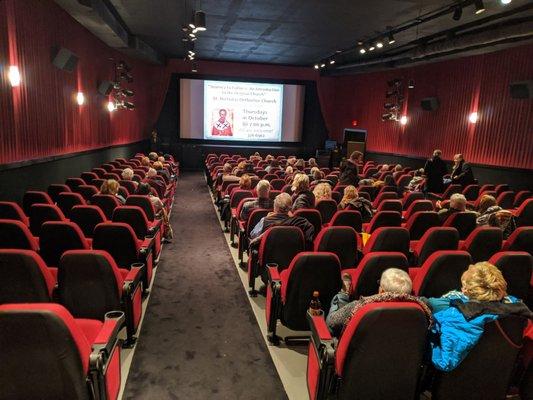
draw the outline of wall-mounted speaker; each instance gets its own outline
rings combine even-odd
[[[113,88],[113,83],[109,81],[103,81],[99,84],[98,89],[98,93],[102,95],[107,96],[112,92]]]
[[[438,109],[439,107],[439,102],[438,98],[434,97],[428,97],[430,98],[425,98],[421,100],[421,108],[426,111],[434,111]]]
[[[65,48],[60,48],[57,52],[52,61],[53,65],[60,69],[68,72],[72,72],[77,66],[78,58],[74,53],[69,50]]]
[[[529,80],[531,81],[514,82],[510,84],[510,89],[511,97],[515,99],[528,99],[533,98],[533,80]]]

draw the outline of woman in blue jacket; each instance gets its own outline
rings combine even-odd
[[[462,291],[452,291],[439,298],[428,298],[427,302],[433,313],[434,321],[432,328],[431,348],[432,362],[435,368],[442,371],[450,371],[456,368],[466,357],[471,349],[476,345],[483,333],[485,324],[504,316],[517,315],[532,319],[532,313],[519,299],[507,295],[507,284],[498,268],[487,262],[480,262],[470,266],[461,277]]]

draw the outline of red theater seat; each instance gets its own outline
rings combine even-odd
[[[2,351],[2,362],[0,366],[0,386],[2,390],[2,397],[8,399],[117,399],[120,388],[120,349],[117,336],[125,318],[121,312],[114,318],[112,313],[104,322],[92,320],[75,320],[65,308],[57,304],[44,303],[6,304],[0,307],[0,343],[6,344]]]
[[[2,249],[0,252],[0,268],[2,279],[2,287],[0,290],[0,304],[13,303],[30,303],[51,302],[54,288],[56,281],[42,259],[35,251],[18,249]]]
[[[440,226],[440,221],[437,213],[433,211],[419,211],[412,214],[405,225],[406,229],[408,229],[410,235],[410,239],[415,241],[420,239],[428,229]]]
[[[100,223],[108,221],[105,216],[99,207],[91,205],[81,205],[73,207],[70,213],[70,221],[75,223],[79,226],[83,233],[87,238],[93,238],[94,228]]]
[[[365,255],[372,252],[399,252],[409,257],[410,239],[408,229],[401,227],[381,227],[374,231],[374,232],[364,246],[363,253]]]
[[[464,251],[454,251],[442,250],[434,253],[428,258],[420,268],[412,268],[409,272],[412,277],[414,274],[413,285],[413,291],[416,296],[433,297],[440,297],[450,291],[459,289],[461,286],[461,276],[468,268],[472,261],[470,254]]]
[[[66,179],[65,184],[70,187],[71,190],[74,191],[74,189],[81,185],[85,185],[86,183],[82,178],[78,178],[72,177]]]
[[[90,202],[93,196],[95,195],[99,192],[97,188],[93,185],[80,185],[72,190],[77,193],[78,193],[83,197],[85,201]]]
[[[460,240],[465,240],[470,234],[477,226],[476,220],[477,214],[473,212],[457,212],[449,216],[443,224],[444,227],[452,227],[456,228],[459,233]]]
[[[142,314],[142,289],[141,282],[143,273],[142,268],[119,269],[110,255],[106,251],[86,250],[72,250],[64,253],[59,264],[58,275],[58,293],[60,302],[66,307],[75,318],[93,319],[103,321],[107,312],[121,310],[125,313],[128,339],[127,345],[132,345],[136,340],[135,336]]]
[[[256,277],[261,276],[264,282],[268,281],[267,272],[267,264],[277,264],[279,273],[287,268],[294,257],[305,249],[305,240],[302,232],[299,228],[291,226],[275,226],[270,228],[262,235],[258,251],[252,251],[248,261],[248,281],[250,289],[250,293],[252,296],[256,295],[255,288],[255,281]]]
[[[329,226],[347,226],[351,227],[360,233],[362,230],[362,219],[361,215],[359,211],[351,210],[338,210],[334,215],[330,222]]]
[[[533,226],[529,226],[527,227],[520,227],[515,230],[503,244],[502,249],[504,251],[526,251],[533,255]]]
[[[318,202],[315,207],[320,212],[321,216],[322,224],[326,224],[329,223],[334,214],[336,213],[337,209],[337,204],[334,200],[330,199],[330,200],[326,199]]]
[[[528,298],[528,292],[533,284],[533,256],[527,252],[513,251],[495,253],[490,259],[489,262],[499,268],[502,273],[507,284],[507,293],[520,299],[525,300]]]
[[[66,221],[65,217],[61,210],[57,206],[53,205],[45,204],[34,204],[30,209],[29,217],[30,225],[30,230],[34,236],[40,236],[41,228],[42,224],[48,221]]]
[[[73,207],[80,205],[86,205],[86,201],[81,194],[72,192],[61,192],[58,197],[57,205],[61,210],[66,217],[71,218],[71,212]]]
[[[533,195],[531,191],[525,190],[523,191],[519,191],[516,195],[515,197],[513,206],[516,208],[520,207],[523,202],[528,199],[532,197],[533,197]]]
[[[533,198],[529,198],[522,202],[521,206],[517,210],[515,214],[517,222],[517,226],[522,227],[529,226],[533,226]]]
[[[54,204],[52,200],[49,195],[45,192],[39,191],[26,191],[23,197],[23,203],[22,207],[26,215],[29,215],[31,206],[35,204],[48,204],[52,205]]]
[[[32,235],[27,225],[26,225],[20,221],[14,220],[8,220],[0,219],[0,248],[7,249],[24,249],[38,251],[39,248],[37,239]]]
[[[107,219],[111,220],[115,209],[120,206],[120,202],[116,197],[112,195],[102,194],[98,194],[93,196],[91,200],[91,204],[98,206],[103,212]]]
[[[29,220],[22,209],[17,203],[13,202],[4,201],[0,201],[0,219],[18,220],[28,226],[29,226]]]
[[[153,261],[152,252],[149,244],[138,239],[133,230],[129,225],[124,223],[105,222],[95,226],[93,241],[93,249],[107,251],[113,258],[119,268],[128,270],[133,267],[137,267],[144,263],[143,276],[143,288],[145,291],[149,288],[152,278]]]
[[[472,257],[472,261],[475,263],[489,260],[491,256],[500,251],[502,246],[503,234],[502,230],[497,227],[482,226],[477,228],[467,237],[465,241],[460,244],[460,249],[469,252]]]
[[[307,370],[307,384],[310,400],[326,400],[334,394],[336,398],[357,400],[378,399],[416,399],[419,387],[420,367],[423,363],[424,355],[426,351],[426,338],[428,330],[428,321],[423,309],[417,303],[407,302],[384,302],[363,305],[351,319],[335,348],[323,316],[308,316],[312,334],[309,344]]]
[[[403,206],[403,210],[408,210],[412,203],[419,200],[424,200],[425,198],[423,193],[421,192],[409,192],[404,195],[404,196],[402,200]]]
[[[250,233],[260,220],[268,214],[272,210],[262,209],[253,209],[249,215],[247,221],[239,221],[238,240],[238,255],[240,262],[241,268],[243,265],[243,256],[244,252],[248,250],[249,244],[249,239]]]
[[[39,253],[48,266],[52,268],[57,268],[61,257],[65,251],[77,249],[90,249],[90,244],[83,234],[80,228],[74,222],[60,221],[51,221],[43,224],[41,228],[41,234],[39,240],[40,249]]]
[[[316,237],[322,229],[322,218],[321,214],[318,210],[314,209],[299,209],[294,212],[294,216],[299,216],[308,220],[308,222],[312,224],[314,228],[314,233],[313,237],[317,238]]]
[[[294,257],[288,268],[280,272],[277,267],[268,267],[269,283],[267,287],[267,295],[265,312],[267,325],[268,339],[273,344],[279,344],[279,338],[276,334],[277,322],[279,319],[283,325],[293,330],[308,330],[306,315],[314,291],[318,291],[321,304],[325,313],[327,313],[333,296],[338,292],[341,286],[341,273],[339,260],[333,253],[321,252],[302,252]]]
[[[371,234],[377,229],[383,227],[401,227],[401,215],[399,212],[391,211],[380,211],[374,215],[369,223],[364,223],[363,228],[364,232]]]
[[[411,245],[413,253],[414,265],[421,266],[434,252],[441,250],[457,250],[459,243],[459,234],[455,228],[447,227],[434,227],[427,230],[419,241],[411,242]]]
[[[328,252],[333,253],[338,257],[342,269],[351,268],[355,267],[357,265],[358,251],[362,246],[360,237],[354,229],[350,227],[336,226],[332,226],[321,229],[321,231],[314,241],[314,252]]]
[[[155,252],[155,258],[157,258],[161,249],[161,242],[160,240],[161,236],[159,232],[161,225],[160,221],[154,222],[149,222],[142,208],[137,206],[120,206],[114,210],[112,222],[124,222],[131,226],[136,235],[139,240],[145,241],[147,245],[154,248]]]
[[[404,220],[408,221],[410,217],[415,213],[421,211],[433,211],[433,203],[429,200],[414,200],[409,206],[403,215]]]
[[[351,293],[351,297],[357,299],[362,296],[370,296],[378,293],[379,285],[379,281],[383,272],[390,268],[397,268],[408,272],[408,262],[407,258],[404,254],[397,252],[373,252],[365,255],[356,269],[349,269],[342,271],[349,273],[352,279]]]
[[[518,317],[505,317],[486,324],[480,339],[457,368],[449,372],[436,371],[431,392],[433,400],[447,400],[451,399],[466,400],[505,399],[508,392],[509,387],[516,364],[518,355],[522,346],[526,320]]]
[[[63,192],[71,192],[71,191],[70,187],[64,184],[50,184],[47,189],[47,192],[51,198],[53,202],[57,203],[58,201],[59,194]]]

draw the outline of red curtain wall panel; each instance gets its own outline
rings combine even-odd
[[[4,69],[0,83],[0,164],[98,148],[111,145],[131,143],[146,138],[160,111],[168,83],[168,78],[163,68],[133,60],[107,46],[84,28],[52,1],[45,0],[5,1],[0,2],[0,61],[3,66],[18,65],[23,80],[19,87],[11,88]],[[124,60],[131,66],[135,82],[126,86],[136,91],[132,99],[136,106],[134,111],[120,111],[109,113],[105,108],[107,99],[97,93],[97,86],[100,81],[113,79],[113,68],[109,58]],[[72,74],[54,67],[51,61],[54,48],[64,47],[75,53],[79,58],[77,69]],[[78,106],[74,97],[79,90],[85,94],[85,105]],[[163,92],[156,97],[154,87]]]
[[[329,84],[335,91],[331,133],[340,141],[344,127],[350,127],[352,119],[358,119],[360,128],[368,129],[367,150],[372,151],[427,157],[436,148],[441,148],[448,159],[460,151],[473,163],[522,168],[533,168],[533,100],[511,99],[508,83],[533,79],[533,45],[528,45],[491,53],[396,70],[341,77]],[[395,122],[382,122],[383,105],[386,101],[387,81],[395,78],[414,79],[416,88],[408,91],[407,110],[408,124],[404,127]],[[420,99],[434,96],[440,100],[439,110],[433,112],[423,111],[420,106]],[[478,111],[479,117],[477,124],[468,123],[469,113]]]

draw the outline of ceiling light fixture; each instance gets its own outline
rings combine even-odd
[[[507,5],[511,3],[513,1],[511,0],[501,0],[501,2],[503,5]]]
[[[377,41],[376,43],[376,47],[378,48],[382,48],[383,46],[383,45],[382,41]]]
[[[329,62],[330,66],[331,65],[335,64],[335,60],[333,59],[332,58]]]
[[[454,10],[452,18],[453,20],[458,21],[461,19],[462,15],[462,11],[463,11],[462,7],[458,5],[458,6],[455,7]]]
[[[206,16],[205,12],[201,11],[196,11],[195,15],[194,16],[194,21],[195,29],[198,31],[206,31]]]
[[[113,101],[109,101],[107,105],[107,108],[109,112],[113,112],[114,111],[116,107],[115,108],[115,103]]]
[[[400,124],[402,125],[406,125],[408,121],[408,119],[406,115],[403,115],[400,119]]]
[[[472,112],[469,116],[469,122],[474,124],[477,123],[478,119],[478,113],[476,112]]]
[[[195,61],[192,65],[192,67],[191,72],[195,73],[199,70],[197,68],[197,64]]]
[[[366,53],[366,49],[363,47],[358,51],[362,54],[365,54]]]
[[[319,68],[319,64],[315,64],[314,66],[315,67],[313,68],[318,70]]]
[[[376,47],[372,46],[370,48],[369,46],[369,51],[372,51],[376,49],[374,48]]]
[[[414,89],[415,85],[413,78],[412,80],[411,78],[408,82],[408,89]]]
[[[327,65],[325,63],[321,63],[320,68],[323,68]]]
[[[388,43],[391,44],[395,43],[396,41],[394,37],[392,31],[390,34],[389,32],[388,39]]]
[[[483,0],[475,0],[474,4],[475,6],[475,14],[480,14],[484,12],[486,10],[484,5]]]

